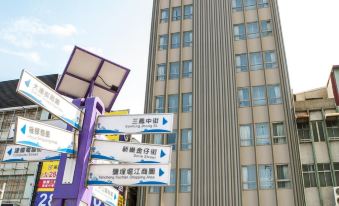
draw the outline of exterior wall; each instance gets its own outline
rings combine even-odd
[[[176,175],[175,188],[173,192],[166,192],[166,188],[144,188],[139,190],[138,197],[138,205],[155,205],[159,206],[180,205],[204,206],[209,205],[225,205],[233,206],[238,205],[297,206],[305,204],[304,192],[302,183],[298,142],[293,116],[292,103],[285,56],[277,4],[276,0],[269,1],[269,7],[247,10],[243,8],[237,12],[232,9],[232,1],[216,0],[154,0],[149,56],[145,108],[145,113],[156,112],[156,97],[163,96],[164,106],[163,112],[168,112],[169,95],[178,94],[178,110],[175,114],[174,127],[177,131],[176,148],[172,157],[172,167]],[[265,93],[270,85],[279,85],[281,93],[281,102],[272,105],[266,97],[264,105],[256,106],[252,105],[241,107],[239,103],[238,92],[239,88],[261,86],[265,86]],[[242,72],[237,72],[235,57],[240,54],[246,53],[271,51],[275,51],[277,67],[272,69],[249,70]],[[234,25],[264,20],[271,20],[273,29],[271,35],[235,40],[233,33]],[[240,142],[240,125],[250,124],[254,135],[254,125],[267,122],[269,129],[269,138],[270,144],[257,145],[255,138],[252,146],[243,146]],[[170,79],[170,62],[193,60],[192,78],[183,78],[181,71],[178,79]],[[256,188],[248,189],[243,188],[242,167],[255,165]],[[184,19],[177,21],[172,21],[172,11],[174,7],[181,7],[183,16],[184,6],[193,3],[193,19]],[[266,190],[260,181],[260,168],[264,165],[270,165],[272,169],[272,187]],[[193,135],[192,142],[192,150],[180,150],[181,138],[181,129],[192,128]],[[180,169],[191,169],[192,177],[190,192],[181,192]],[[274,123],[283,123],[285,141],[281,143],[275,143],[273,127]],[[192,91],[192,112],[181,112],[183,100],[182,95]],[[277,168],[281,165],[287,165],[287,186],[279,181]],[[191,29],[193,33],[193,47],[183,47],[183,33]],[[181,46],[177,48],[171,48],[171,34],[179,31],[181,38]],[[162,81],[157,80],[157,65],[166,63],[166,77]],[[168,33],[168,49],[159,50],[159,37]],[[160,22],[161,16],[161,10],[169,8],[168,23]],[[146,134],[142,139],[146,142],[154,142],[156,137]],[[168,144],[168,135],[163,137],[162,143]]]

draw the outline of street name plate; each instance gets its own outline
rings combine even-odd
[[[167,113],[169,114],[150,114],[128,115],[112,115],[108,116],[102,115],[98,116],[96,128],[96,134],[144,134],[151,133],[149,134],[160,133],[171,133],[173,129],[173,114]]]
[[[35,77],[23,70],[21,76],[17,89],[17,92],[50,112],[55,115],[68,124],[77,129],[81,127],[79,122],[81,117],[82,113],[75,105],[68,101],[54,90]]]
[[[111,165],[106,164],[102,165],[89,165],[89,174],[87,182],[88,185],[110,185],[133,186],[164,186],[169,185],[170,181],[170,177],[171,165],[169,164],[164,165],[158,164],[127,164]]]
[[[170,163],[172,147],[168,145],[159,145],[143,144],[124,142],[115,142],[99,140],[94,140],[94,145],[93,143],[92,149],[91,158],[96,159],[111,160],[115,160],[120,162],[137,163],[155,163],[166,164]]]
[[[46,124],[36,121],[19,117],[17,117],[16,127],[15,131],[16,135],[14,140],[16,144],[48,150],[57,152],[71,154],[75,154],[76,152],[74,149],[74,133],[69,131],[65,130]]]
[[[29,147],[18,145],[7,145],[4,154],[3,158],[1,162],[16,162],[45,161],[60,160],[61,155],[60,153],[44,150],[37,148]]]

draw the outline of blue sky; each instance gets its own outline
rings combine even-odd
[[[56,73],[61,74],[65,66],[74,45],[87,49],[106,58],[131,69],[130,75],[124,87],[113,108],[118,109],[131,108],[131,113],[142,113],[144,100],[148,56],[149,34],[151,24],[152,0],[98,0],[94,1],[84,0],[0,0],[0,81],[18,79],[22,69],[26,69],[34,75],[40,75]],[[301,0],[278,0],[280,8],[280,14],[292,88],[295,93],[318,87],[325,86],[332,65],[339,64],[338,50],[339,46],[339,32],[337,12],[339,8],[339,0],[324,0],[321,4],[317,1]]]

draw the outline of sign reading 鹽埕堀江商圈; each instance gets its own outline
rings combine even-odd
[[[171,133],[173,129],[173,114],[167,113],[169,114],[151,114],[129,115],[114,115],[108,116],[102,115],[98,116],[95,133],[98,134],[144,134],[167,133]]]
[[[58,93],[54,90],[35,77],[23,70],[17,89],[17,92],[50,112],[64,121],[68,124],[77,129],[80,129],[81,125],[80,126],[80,121],[82,114],[81,110],[75,106],[75,105],[68,101]]]
[[[125,142],[114,142],[99,140],[94,140],[92,148],[91,158],[95,159],[112,160],[121,162],[136,163],[153,163],[166,164],[170,163],[170,160],[172,149],[171,145],[158,145],[144,144]]]
[[[76,153],[75,148],[76,148],[74,140],[75,140],[74,133],[69,131],[65,130],[36,121],[19,117],[17,117],[14,142],[21,145],[38,148],[46,150],[58,152],[63,153],[74,154]]]
[[[169,164],[106,164],[96,165],[92,164],[94,165],[89,165],[89,170],[87,180],[87,185],[110,185],[133,186],[164,186],[169,185],[170,181],[170,177],[171,165]]]

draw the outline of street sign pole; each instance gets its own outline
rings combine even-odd
[[[91,205],[92,192],[90,186],[88,190],[85,184],[90,155],[90,151],[93,135],[95,125],[96,117],[104,112],[104,106],[100,99],[95,97],[83,99],[77,99],[72,102],[79,107],[84,104],[85,112],[82,130],[80,131],[79,138],[79,143],[78,150],[76,158],[69,158],[66,154],[62,154],[60,162],[56,181],[54,194],[52,204],[52,206],[62,206],[66,205],[68,206]],[[72,170],[72,164],[76,166]]]

